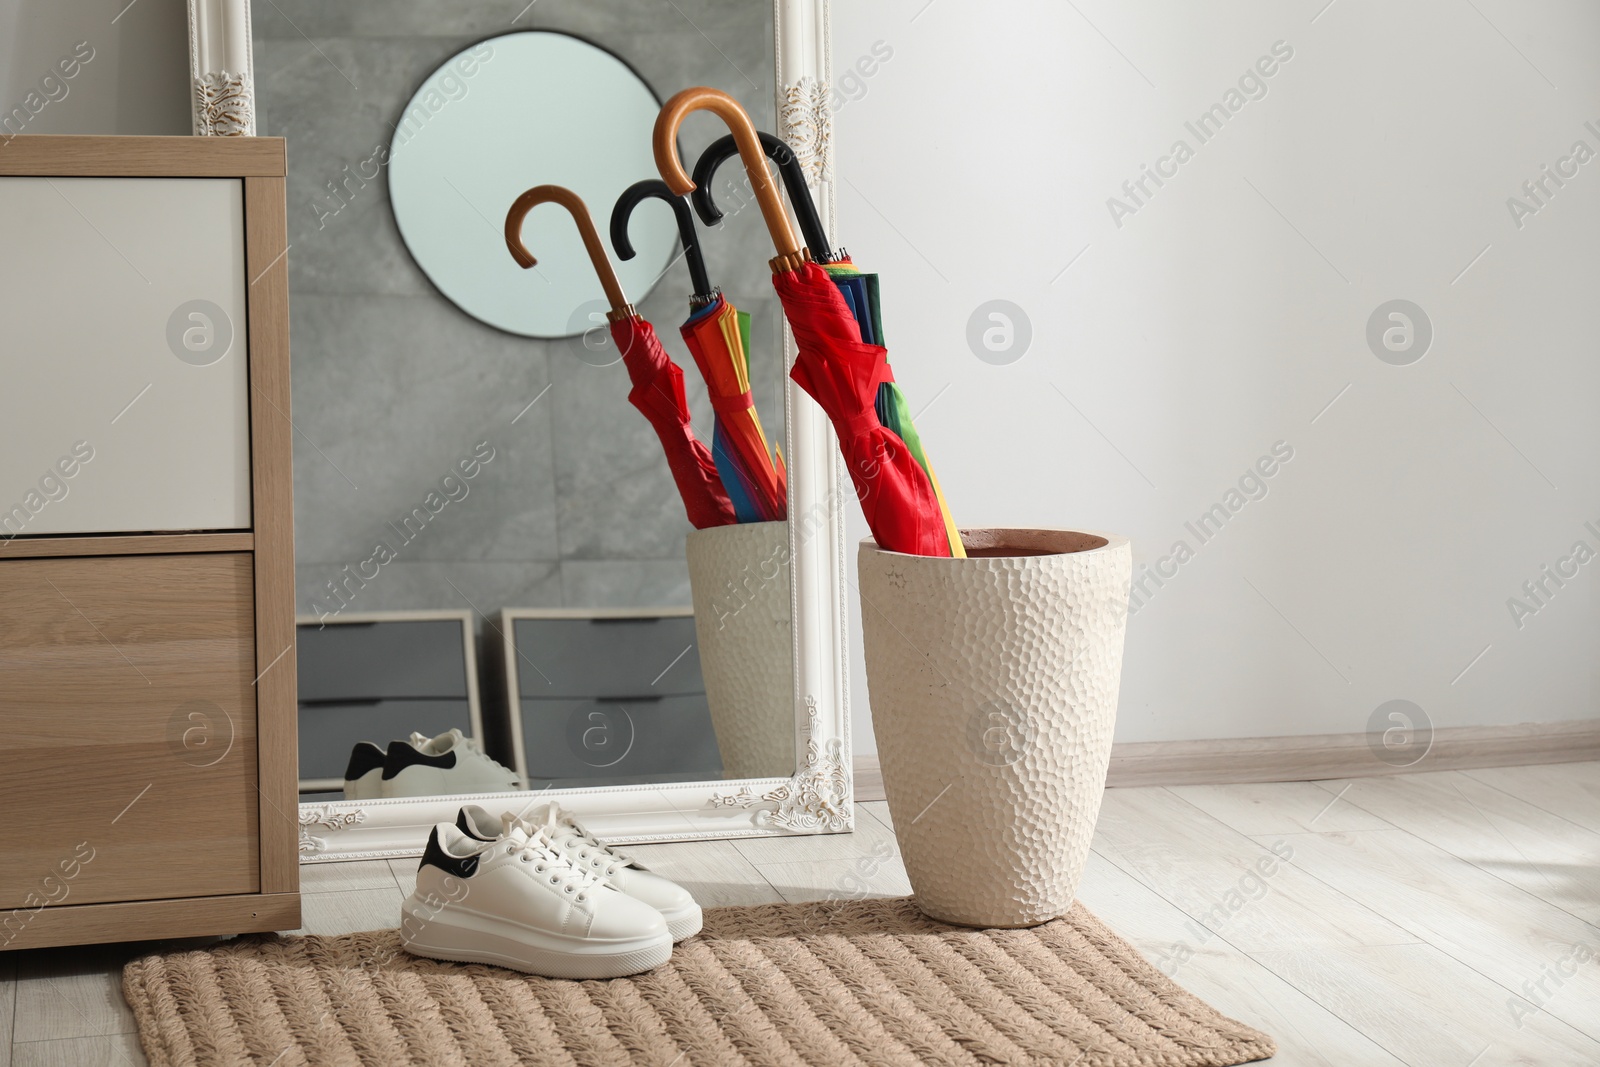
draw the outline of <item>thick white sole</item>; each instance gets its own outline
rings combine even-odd
[[[417,900],[414,895],[403,903],[400,936],[403,946],[413,954],[449,961],[490,964],[551,978],[576,979],[605,979],[637,974],[666,963],[671,958],[672,940],[669,934],[602,942],[535,931],[521,925],[447,906],[443,909]]]
[[[379,799],[381,795],[381,768],[375,768],[357,779],[344,779],[344,788],[345,801]]]
[[[671,939],[674,943],[684,940],[699,933],[703,926],[703,910],[696,904],[689,908],[674,912],[662,912],[662,916],[666,919]]]
[[[506,782],[492,781],[485,777],[457,770],[414,765],[401,770],[393,779],[378,779],[378,789],[373,798],[414,798],[479,793],[503,792],[513,787]]]

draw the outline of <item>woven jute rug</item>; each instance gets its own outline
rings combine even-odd
[[[403,951],[394,930],[332,937],[247,937],[199,950],[147,956],[126,965],[123,986],[152,1067],[184,1065],[516,1065],[703,1067],[714,1065],[1061,1065],[1232,1065],[1269,1057],[1276,1051],[1271,1038],[1221,1014],[1176,985],[1079,905],[1065,918],[1029,930],[970,930],[927,920],[905,899],[715,909],[707,912],[703,934],[679,944],[669,964],[633,978],[580,982],[537,978],[498,968],[415,959]]]

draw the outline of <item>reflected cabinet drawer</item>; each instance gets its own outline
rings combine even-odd
[[[0,255],[0,320],[6,328],[0,359],[0,535],[247,529],[252,523],[243,182],[236,178],[0,177],[0,216],[6,220]]]
[[[609,779],[648,775],[660,780],[664,774],[683,781],[721,778],[721,762],[704,693],[641,699],[523,699],[520,703],[520,730],[527,776],[534,785],[549,779]]]
[[[694,620],[691,614],[611,617],[598,613],[582,617],[515,617],[513,622],[518,686],[523,697],[633,697],[692,694],[705,691],[698,656],[694,651],[696,640]]]
[[[0,562],[0,810],[0,904],[13,926],[44,905],[251,893],[259,890],[253,571],[250,554],[202,554],[11,560]]]
[[[298,692],[301,703],[391,699],[466,699],[469,694],[468,652],[471,632],[470,616],[462,614],[444,618],[407,618],[397,613],[383,619],[331,620],[325,624],[302,622],[297,629]]]

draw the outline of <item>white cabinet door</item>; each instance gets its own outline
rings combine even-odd
[[[246,298],[242,182],[234,179],[72,178],[0,177],[0,539],[14,535],[245,529],[251,525]]]

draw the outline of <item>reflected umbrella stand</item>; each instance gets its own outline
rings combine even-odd
[[[632,383],[629,400],[654,427],[691,524],[699,530],[734,523],[737,519],[709,449],[693,435],[681,369],[668,357],[651,324],[640,317],[625,296],[584,202],[572,191],[557,185],[542,185],[527,190],[516,199],[505,218],[505,240],[512,257],[526,270],[537,262],[523,242],[520,230],[527,215],[536,205],[552,201],[567,209],[574,219],[611,307],[607,314],[611,335],[618,346]]]
[[[728,779],[787,777],[794,772],[792,680],[792,636],[789,601],[788,525],[781,510],[773,521],[739,521],[729,493],[722,493],[729,513],[725,522],[691,531],[684,540],[701,672],[724,775]],[[613,244],[625,259],[633,252],[626,230],[630,211],[645,198],[664,196],[675,211],[694,288],[690,307],[715,308],[721,300],[708,280],[687,204],[658,181],[638,182],[622,196],[610,219]],[[722,432],[723,420],[705,351],[696,350],[687,325],[684,332],[707,380],[718,420],[714,463],[709,475],[721,490],[728,484],[717,476],[732,450]],[[683,395],[681,371],[674,365],[677,410],[687,431],[688,411]],[[787,507],[780,465],[774,497],[780,507]],[[765,440],[746,398],[745,406],[759,444]],[[670,361],[652,331],[649,339],[663,361]],[[703,464],[713,462],[697,441]]]
[[[632,184],[617,201],[610,218],[610,237],[620,259],[629,260],[636,254],[628,235],[628,222],[635,208],[646,199],[662,199],[672,207],[688,263],[694,292],[690,298],[690,317],[680,329],[706,384],[715,419],[712,442],[713,458],[739,523],[780,521],[786,517],[787,484],[781,453],[769,444],[754,406],[749,370],[749,315],[734,308],[709,280],[688,203],[659,180],[649,179]]]
[[[779,255],[771,261],[774,284],[796,338],[798,354],[790,376],[820,404],[833,424],[875,542],[885,549],[919,555],[960,557],[966,554],[888,361],[883,343],[876,275],[862,274],[846,256],[833,259],[795,155],[770,134],[764,141],[736,101],[718,90],[701,87],[680,91],[663,106],[654,130],[654,155],[664,180],[674,191],[694,192],[703,218],[719,218],[707,188],[716,165],[737,150]],[[712,146],[696,168],[696,182],[685,173],[676,150],[676,132],[688,112],[710,109],[730,125],[733,134]],[[812,251],[798,244],[764,164],[763,153],[777,160],[805,233],[818,247]],[[820,266],[817,257],[833,260]]]

